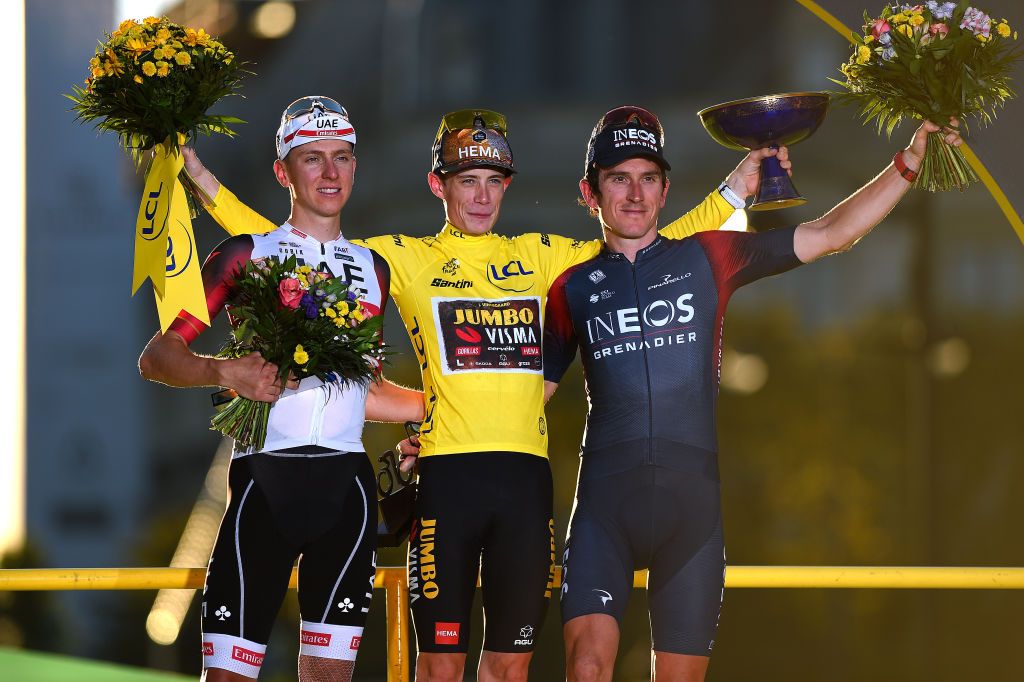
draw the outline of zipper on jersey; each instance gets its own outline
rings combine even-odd
[[[320,441],[323,419],[327,400],[328,388],[325,384],[317,388],[312,389],[315,393],[315,400],[312,411],[312,421],[310,429],[309,440],[309,445],[319,445]]]
[[[637,282],[637,269],[636,258],[640,256],[639,252],[630,264],[633,286],[636,300],[644,361],[645,377],[647,386],[648,406],[648,448],[646,464],[654,464],[653,449],[653,401],[650,374],[650,370],[647,351],[646,332],[643,322],[640,293]]]

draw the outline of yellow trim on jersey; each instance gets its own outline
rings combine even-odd
[[[426,418],[421,429],[421,456],[487,451],[512,451],[547,457],[547,424],[544,415],[542,357],[542,318],[549,288],[564,270],[595,257],[604,244],[598,240],[577,240],[555,235],[533,233],[510,238],[493,234],[469,235],[446,223],[435,236],[384,235],[355,241],[376,251],[390,264],[390,290],[411,340],[422,377]],[[695,208],[660,231],[662,235],[678,239],[721,226],[734,210],[716,190]],[[265,232],[277,227],[243,204],[222,185],[209,212],[230,234]]]

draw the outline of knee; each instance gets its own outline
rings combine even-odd
[[[521,653],[517,654],[503,653],[497,653],[492,651],[484,650],[480,659],[478,671],[478,682],[524,682],[528,679],[529,665],[533,653]]]
[[[567,675],[569,682],[598,682],[604,680],[611,680],[611,666],[610,662],[589,652],[574,652],[567,660]]]
[[[417,660],[416,671],[416,679],[425,682],[460,682],[463,678],[464,662],[457,657],[442,656],[438,657],[420,655]]]

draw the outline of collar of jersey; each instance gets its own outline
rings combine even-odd
[[[287,222],[286,222],[280,227],[290,234],[298,238],[313,244],[331,244],[337,242],[342,242],[346,241],[343,235],[340,231],[336,239],[325,242],[321,242],[304,231],[299,229]]]
[[[638,251],[636,255],[637,258],[645,257],[659,247],[664,242],[664,238],[660,234],[652,243]],[[607,242],[604,242],[602,246],[602,255],[608,258],[617,259],[625,259],[626,257],[620,252],[613,251],[608,247]]]
[[[444,243],[463,246],[485,245],[491,243],[496,237],[491,230],[481,235],[472,235],[464,232],[446,221],[437,238]]]

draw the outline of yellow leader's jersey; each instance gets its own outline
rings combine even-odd
[[[353,241],[373,249],[387,261],[391,269],[390,290],[411,339],[421,370],[426,414],[421,429],[421,456],[490,451],[510,451],[547,457],[547,426],[544,415],[542,350],[543,317],[548,289],[557,277],[568,268],[597,256],[603,242],[575,240],[555,235],[533,233],[510,238],[493,234],[471,236],[446,223],[438,235],[425,237],[388,235]],[[222,185],[209,211],[216,221],[231,234],[263,233],[277,227],[244,205]],[[719,228],[734,210],[716,190],[687,214],[659,231],[665,236],[680,239],[700,231]]]

